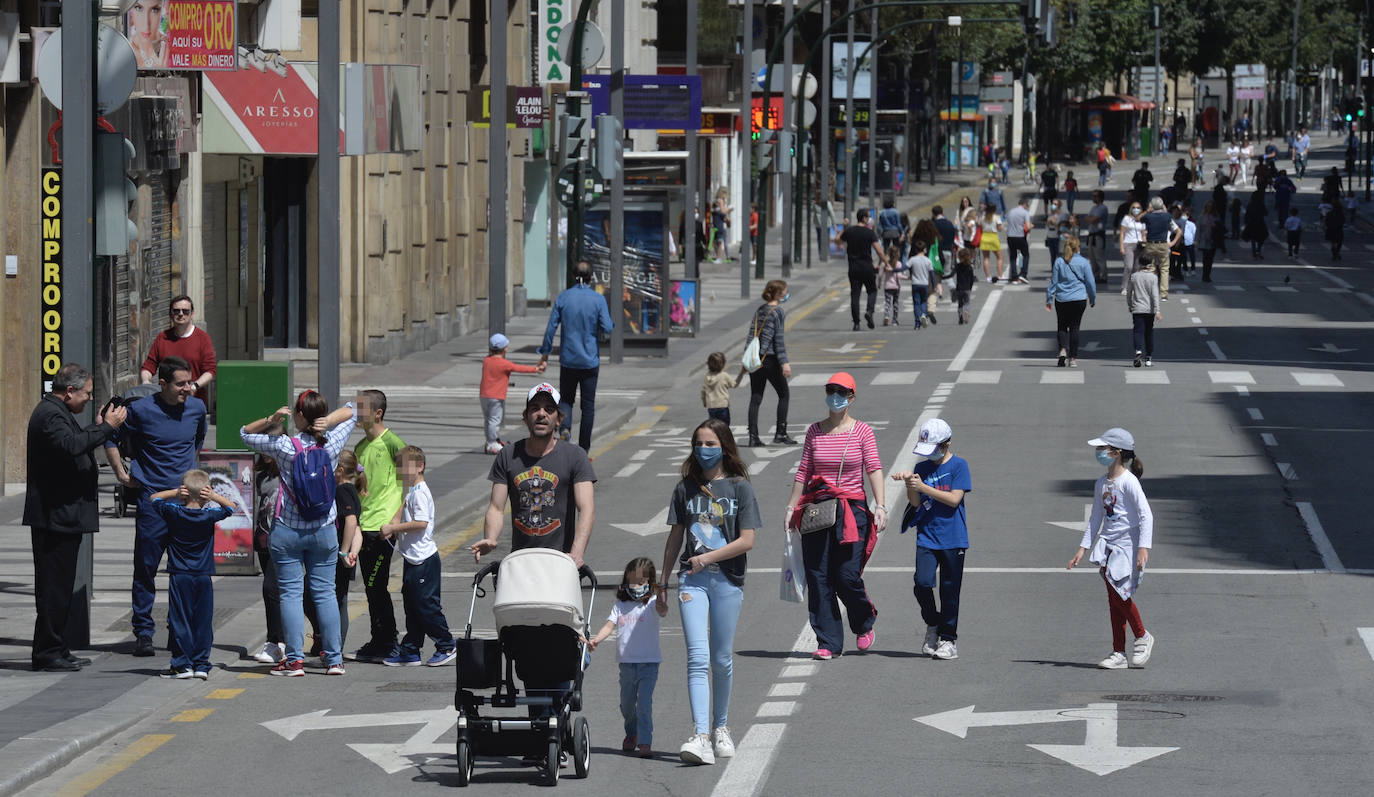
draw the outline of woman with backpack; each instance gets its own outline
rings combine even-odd
[[[788,299],[787,283],[781,280],[770,280],[762,293],[763,304],[756,310],[745,345],[747,350],[751,341],[758,339],[761,365],[750,373],[750,399],[748,413],[748,445],[761,448],[764,444],[759,434],[758,416],[766,385],[772,384],[778,396],[777,413],[777,424],[773,440],[774,444],[795,445],[796,441],[787,435],[787,418],[790,393],[787,380],[792,376],[784,339],[785,315],[780,305]]]
[[[294,410],[283,407],[274,414],[241,427],[240,436],[246,447],[276,460],[281,476],[281,499],[268,544],[277,576],[287,657],[271,670],[271,675],[296,676],[304,675],[304,624],[303,598],[307,578],[320,625],[324,661],[329,675],[343,675],[340,624],[335,594],[335,577],[339,546],[335,523],[335,472],[340,454],[356,422],[351,402],[331,413],[323,396],[309,389],[298,396]],[[287,437],[271,427],[290,416],[298,433]]]

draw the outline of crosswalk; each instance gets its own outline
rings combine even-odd
[[[1047,385],[1120,384],[1137,385],[1251,385],[1268,387],[1340,388],[1347,385],[1341,377],[1329,371],[1264,369],[1258,377],[1251,370],[1202,370],[1191,367],[1173,374],[1158,365],[1150,368],[1121,367],[1127,363],[1093,361],[1071,369],[1054,368],[1051,362],[1044,367],[1021,367],[1009,370],[965,370],[958,373],[955,381],[961,385],[998,385],[1005,381],[1020,384],[1029,382]],[[888,388],[909,388],[917,384],[923,372],[911,370],[883,370],[860,382],[861,387]],[[795,375],[789,382],[791,388],[823,386],[831,375],[827,372],[808,372]],[[951,374],[940,372],[933,378],[948,379]]]

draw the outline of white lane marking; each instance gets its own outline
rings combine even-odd
[[[1209,370],[1208,373],[1210,381],[1215,384],[1255,384],[1255,380],[1249,371],[1217,371]]]
[[[1210,339],[1205,342],[1217,361],[1226,361],[1227,357],[1215,341]]]
[[[1326,534],[1311,502],[1297,502],[1296,506],[1311,538],[1320,555],[1327,570],[1333,573],[1343,573],[1347,572],[1339,557]]]
[[[1374,658],[1374,628],[1358,628],[1357,630],[1372,658]]]
[[[642,461],[650,457],[651,451],[647,449],[641,449],[634,452],[630,457],[630,461],[635,462]]]
[[[816,673],[819,669],[819,665],[814,663],[807,663],[805,664],[794,664],[784,667],[779,676],[780,679],[791,678],[807,678]]]
[[[1195,314],[1198,312],[1196,307],[1191,307],[1191,306],[1186,308],[1186,311],[1191,314]]]
[[[1374,306],[1374,296],[1371,296],[1367,293],[1361,292],[1356,294],[1357,298],[1358,298],[1368,304]]]
[[[957,378],[957,383],[962,384],[997,384],[1000,382],[1002,371],[962,371]]]
[[[1284,462],[1275,462],[1277,469],[1282,478],[1286,480],[1297,480],[1298,477],[1295,470],[1291,464]]]
[[[1041,372],[1040,384],[1084,384],[1084,375],[1082,371],[1070,370],[1046,370]],[[966,374],[971,373],[976,372],[966,372]]]
[[[1251,420],[1255,421],[1259,421],[1263,420],[1263,413],[1257,408],[1252,407],[1245,409]]]
[[[1188,316],[1189,320],[1194,324],[1201,324],[1202,322],[1200,318],[1196,316]]]
[[[1184,297],[1179,300],[1181,304],[1185,304],[1185,305],[1190,303],[1190,299],[1186,297]]]
[[[920,372],[918,371],[886,371],[880,373],[875,376],[871,383],[872,386],[898,385],[910,385],[915,384]]]
[[[1309,264],[1304,264],[1305,268],[1316,272],[1330,281],[1337,286],[1344,289],[1349,290],[1353,289],[1353,285],[1345,280],[1333,274],[1328,273],[1325,269]]]
[[[1272,292],[1279,293],[1297,293],[1299,289],[1289,286],[1267,286],[1267,289]]]
[[[769,718],[786,717],[791,716],[795,711],[798,704],[794,701],[769,701],[761,704],[756,714],[757,717]]]
[[[1244,397],[1248,397],[1250,394],[1249,388],[1245,386],[1241,385],[1234,385],[1233,387],[1238,396]]]
[[[1278,444],[1275,436],[1270,433],[1261,433],[1261,439],[1265,446],[1270,447],[1276,447]]]
[[[1207,328],[1203,327],[1199,327],[1197,331],[1198,331],[1200,335],[1204,336],[1208,336],[1209,332]]]
[[[1322,292],[1332,294],[1348,293],[1351,289],[1350,288],[1330,287],[1321,288]]]
[[[759,723],[751,726],[740,740],[734,757],[730,758],[724,772],[712,792],[713,797],[754,797],[763,783],[764,777],[770,768],[787,726],[783,723]]]
[[[1308,387],[1344,387],[1344,382],[1334,374],[1327,372],[1292,372],[1293,379],[1301,386]]]
[[[748,467],[748,471],[751,476],[755,476],[762,472],[773,460],[769,459],[762,459],[752,462]]]
[[[1238,285],[1216,285],[1213,290],[1222,291],[1242,292],[1245,291],[1244,286]]]
[[[831,375],[824,373],[803,373],[793,377],[789,382],[789,387],[824,386]]]
[[[1166,371],[1162,370],[1131,370],[1124,372],[1125,382],[1128,384],[1170,384],[1170,380]]]
[[[632,462],[621,469],[615,474],[615,478],[625,478],[631,476],[643,467],[644,462]]]
[[[991,321],[994,312],[1004,292],[993,292],[984,304],[976,319],[963,345],[948,367],[949,371],[963,371],[977,349]]]
[[[777,683],[772,686],[768,694],[768,698],[795,697],[799,697],[804,691],[806,684],[802,682],[786,682],[782,683]]]

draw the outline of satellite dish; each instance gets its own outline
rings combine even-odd
[[[102,116],[119,108],[127,101],[134,88],[137,77],[137,59],[132,46],[124,36],[109,26],[99,24],[94,66],[96,77],[95,115]],[[48,37],[38,58],[37,75],[43,93],[57,109],[62,110],[62,32],[60,28]]]
[[[584,70],[595,66],[605,54],[605,40],[602,33],[595,23],[589,20],[584,23],[581,50],[582,66]],[[559,56],[565,64],[571,64],[572,60],[571,50],[576,22],[564,26],[561,30],[558,45]]]

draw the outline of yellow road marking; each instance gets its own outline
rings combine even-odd
[[[243,688],[235,688],[233,689],[224,688],[214,690],[206,695],[206,699],[217,700],[228,700],[236,697],[245,691]]]
[[[129,746],[98,767],[80,776],[57,790],[55,794],[65,797],[83,797],[96,789],[121,772],[174,738],[174,734],[150,734],[132,742]]]
[[[820,295],[787,319],[789,324],[796,324],[810,315],[820,308],[825,306],[841,295],[842,291],[835,289]]]
[[[181,712],[173,716],[170,720],[172,722],[197,722],[203,719],[215,710],[211,708],[202,708],[198,709],[189,709]]]
[[[267,677],[266,673],[248,672],[238,674],[237,679],[261,679]]]

